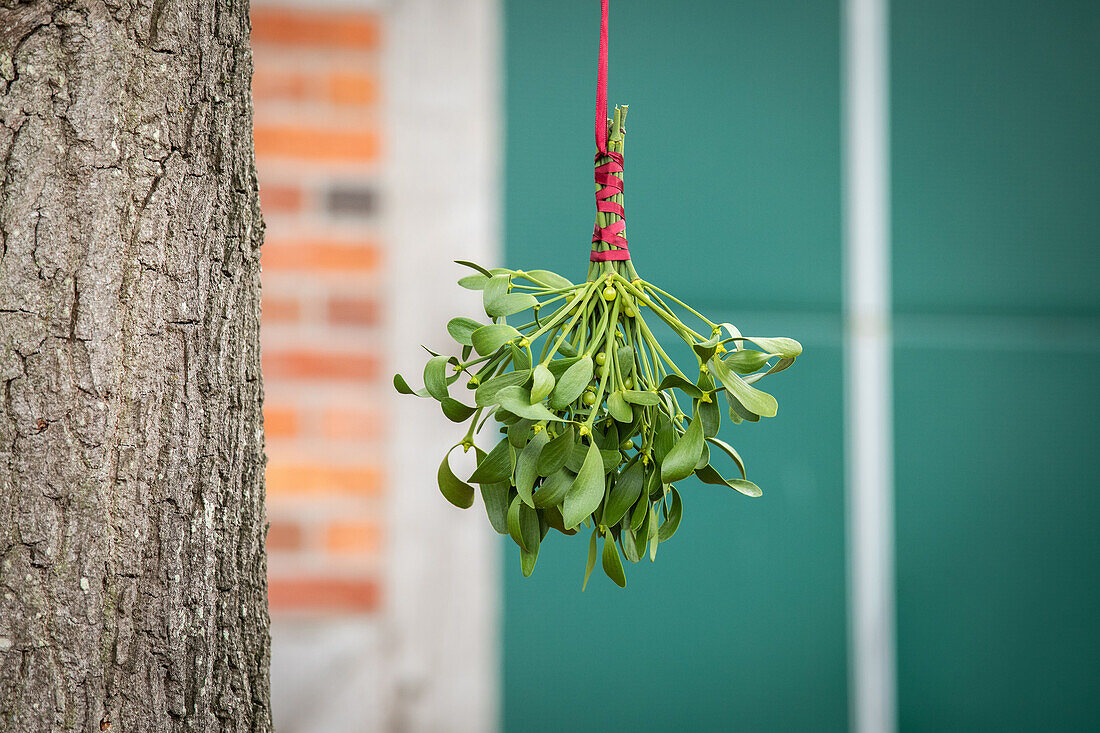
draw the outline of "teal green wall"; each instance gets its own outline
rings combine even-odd
[[[892,4],[893,230],[894,250],[899,682],[902,731],[1094,731],[1100,711],[1100,466],[1097,448],[1100,381],[1100,6],[1095,2],[895,0]]]
[[[899,724],[902,731],[1091,730],[1100,712],[1100,449],[1100,5],[1094,2],[893,0],[890,20],[896,476]],[[510,548],[504,571],[504,720],[506,731],[667,730],[838,731],[848,728],[843,512],[841,329],[839,4],[798,2],[653,2],[618,0],[612,14],[611,101],[631,104],[627,150],[627,208],[632,252],[641,273],[744,330],[794,336],[806,345],[806,354],[773,384],[782,409],[776,420],[722,430],[743,453],[765,497],[754,501],[699,485],[685,486],[685,522],[654,565],[629,566],[626,592],[599,577],[580,595],[585,543],[554,536],[531,579],[522,579]],[[598,2],[507,2],[506,257],[513,267],[547,267],[580,278],[591,228],[592,101]]]
[[[781,402],[778,419],[723,428],[723,436],[740,449],[765,497],[754,500],[697,483],[684,482],[684,520],[675,538],[662,546],[656,562],[627,566],[628,588],[622,592],[598,573],[580,594],[587,542],[553,535],[541,553],[534,575],[524,580],[511,548],[504,554],[504,724],[507,731],[840,731],[847,728],[846,635],[844,576],[840,306],[841,295],[838,8],[825,2],[625,2],[614,2],[611,30],[610,100],[630,105],[626,151],[626,209],[633,260],[643,275],[743,331],[800,338],[807,353],[769,388]],[[513,267],[547,267],[578,279],[585,273],[594,207],[592,180],[594,87],[598,2],[506,2],[506,258]]]

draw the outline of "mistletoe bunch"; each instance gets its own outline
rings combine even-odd
[[[734,424],[777,415],[776,399],[752,385],[789,367],[802,349],[793,339],[745,337],[730,323],[716,323],[673,296],[638,276],[629,259],[591,262],[587,280],[578,284],[547,270],[486,269],[470,262],[459,262],[475,271],[457,282],[464,288],[482,291],[486,323],[459,316],[446,324],[460,355],[432,354],[423,371],[424,389],[413,390],[400,374],[393,379],[398,392],[436,399],[448,420],[470,423],[465,436],[448,451],[438,469],[439,490],[455,506],[469,508],[478,485],[490,523],[498,533],[509,535],[519,547],[522,573],[533,572],[542,540],[550,529],[572,536],[583,526],[591,528],[584,585],[594,568],[601,537],[603,571],[620,587],[627,583],[620,553],[634,564],[647,554],[654,560],[660,543],[672,538],[680,523],[684,506],[676,484],[692,477],[754,497],[762,491],[747,478],[743,460],[735,448],[717,437],[724,403]],[[696,363],[683,369],[667,355],[645,318],[660,320],[692,349]],[[477,467],[465,482],[450,466],[450,454],[457,448],[476,451]],[[621,153],[626,109],[617,107],[608,129],[608,150]],[[499,437],[487,452],[474,443],[487,424]],[[616,214],[600,210],[596,231],[616,223]],[[711,463],[716,457],[731,462],[734,470],[722,472]],[[596,240],[593,251],[607,252],[609,244]]]

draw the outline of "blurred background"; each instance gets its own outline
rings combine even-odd
[[[797,337],[807,351],[772,387],[783,408],[776,419],[721,428],[765,493],[757,500],[685,483],[683,524],[655,563],[629,566],[626,591],[597,575],[581,595],[586,543],[549,537],[533,577],[524,579],[511,541],[492,534],[480,505],[459,512],[437,495],[435,466],[456,435],[431,404],[393,394],[391,372],[420,373],[420,345],[446,346],[446,318],[479,305],[457,286],[456,258],[584,276],[592,218],[592,119],[599,4],[596,0],[253,0],[255,139],[265,219],[263,329],[274,707],[280,731],[945,731],[1088,731],[1100,713],[1100,417],[1100,7],[1090,1],[802,0],[617,0],[612,4],[610,102],[631,105],[626,171],[631,250],[640,273],[742,331]],[[880,297],[863,313],[860,287]]]

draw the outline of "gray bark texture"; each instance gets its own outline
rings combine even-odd
[[[259,249],[263,235],[252,146],[248,0],[0,0],[0,730],[15,733],[47,731],[269,731],[270,721],[259,322]]]

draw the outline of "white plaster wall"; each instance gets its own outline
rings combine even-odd
[[[499,727],[499,615],[496,541],[479,503],[464,512],[449,505],[437,491],[435,475],[439,460],[463,431],[443,420],[436,404],[392,393],[385,407],[389,417],[382,610],[380,615],[356,618],[276,616],[273,621],[272,681],[275,722],[280,733],[461,732],[491,733]],[[499,257],[500,79],[499,0],[296,0],[285,5],[374,9],[383,14],[384,179],[379,190],[386,232],[386,371],[401,371],[418,383],[426,356],[418,344],[446,345],[445,321],[460,312],[476,317],[480,299],[454,285],[461,272],[452,259],[470,259],[492,266]]]

